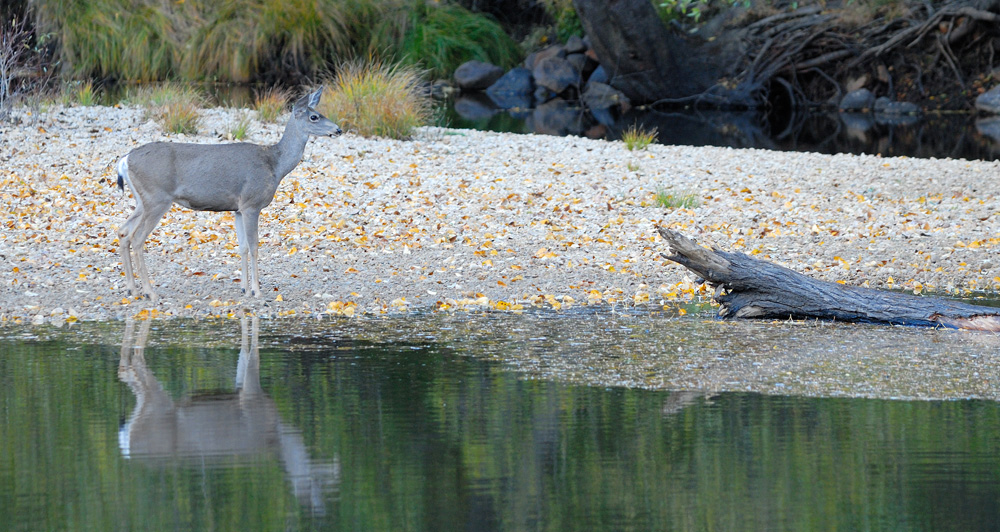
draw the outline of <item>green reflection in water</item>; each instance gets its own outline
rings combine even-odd
[[[995,530],[1000,523],[1000,407],[989,401],[910,402],[861,399],[824,399],[732,393],[670,392],[572,385],[519,378],[501,365],[464,352],[503,347],[482,336],[444,346],[440,321],[409,318],[405,321],[345,322],[295,329],[279,322],[261,323],[259,358],[260,398],[244,395],[254,374],[245,368],[237,387],[241,356],[252,367],[253,335],[244,341],[238,321],[154,323],[143,351],[141,326],[122,349],[124,324],[83,324],[68,330],[4,329],[0,339],[0,521],[10,530],[262,530],[295,529],[361,530]],[[265,418],[262,443],[236,452],[231,443],[203,453],[178,443],[172,452],[124,455],[121,436],[141,409],[136,392],[143,366],[147,371],[145,405],[156,401],[150,393],[158,384],[180,414],[171,414],[179,427],[213,404],[235,405],[232,416]],[[223,418],[216,425],[188,431],[160,426],[161,433],[191,439],[226,439]],[[290,456],[281,436],[298,435],[301,457]],[[305,476],[289,463],[312,464],[319,473]],[[250,399],[274,406],[237,408]],[[382,342],[371,332],[376,327],[388,332]],[[303,477],[317,489],[302,491]]]

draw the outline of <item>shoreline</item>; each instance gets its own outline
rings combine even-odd
[[[424,310],[558,308],[597,304],[660,308],[708,298],[685,269],[658,257],[666,247],[652,228],[660,224],[721,248],[749,253],[824,280],[956,297],[1000,290],[1000,162],[838,155],[723,148],[651,145],[646,151],[629,152],[622,142],[423,127],[412,141],[367,139],[348,134],[336,139],[312,139],[299,166],[284,179],[272,204],[261,213],[260,267],[263,296],[255,300],[241,297],[233,214],[195,212],[174,206],[147,241],[147,265],[161,299],[158,303],[126,297],[115,231],[135,205],[115,187],[114,161],[138,145],[153,141],[216,142],[240,109],[204,109],[199,136],[165,135],[136,108],[57,106],[21,126],[0,126],[0,192],[5,206],[0,244],[0,322],[41,323],[82,320],[120,320],[132,317],[208,317],[248,310],[262,317],[392,314]],[[660,192],[696,196],[701,204],[689,209],[656,207],[655,196]],[[255,124],[249,142],[275,143],[284,125]]]

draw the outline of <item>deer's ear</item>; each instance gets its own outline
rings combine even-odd
[[[315,108],[319,103],[323,92],[323,88],[321,87],[308,96],[308,107]]]
[[[293,105],[293,112],[298,112],[306,109],[311,106],[312,95],[308,94],[298,99]]]

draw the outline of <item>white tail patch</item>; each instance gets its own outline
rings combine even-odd
[[[124,190],[123,184],[128,184],[129,188],[132,188],[128,173],[128,155],[126,155],[120,159],[117,164],[118,186]]]

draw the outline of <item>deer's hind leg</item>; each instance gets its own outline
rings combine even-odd
[[[135,257],[135,264],[139,274],[144,293],[153,301],[158,300],[158,296],[152,288],[144,258],[144,244],[149,235],[162,218],[170,208],[171,202],[155,205],[152,209],[143,211],[138,222],[132,228],[131,234],[125,237],[129,242]],[[127,224],[131,222],[131,217]]]
[[[119,239],[119,250],[126,279],[126,286],[130,296],[137,294],[133,269],[133,262],[132,237],[141,221],[143,214],[143,210],[140,202],[127,220],[119,228],[117,232]]]

